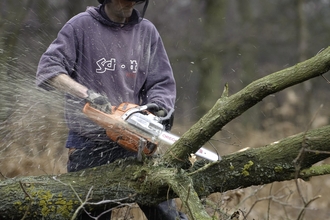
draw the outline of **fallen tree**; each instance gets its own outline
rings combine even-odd
[[[191,219],[212,219],[205,210],[200,198],[215,192],[222,192],[233,189],[299,178],[307,179],[312,176],[329,174],[329,165],[322,165],[314,167],[312,165],[329,157],[330,145],[330,126],[308,131],[259,148],[250,149],[245,151],[223,156],[221,161],[211,162],[200,160],[192,165],[188,162],[190,153],[195,152],[226,124],[246,111],[267,96],[325,73],[330,69],[330,47],[310,59],[294,66],[272,74],[253,82],[236,94],[228,96],[228,86],[224,88],[224,93],[211,110],[184,134],[175,144],[168,149],[162,157],[146,158],[141,162],[131,159],[121,160],[111,164],[73,173],[9,179],[0,182],[0,195],[2,199],[0,206],[0,219],[65,219],[74,218],[79,211],[107,205],[108,208],[135,202],[146,205],[153,205],[165,200],[172,198],[180,197]]]

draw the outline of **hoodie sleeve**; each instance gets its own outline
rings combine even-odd
[[[75,34],[74,29],[68,22],[59,32],[57,37],[51,44],[45,52],[41,57],[38,66],[36,77],[36,82],[37,86],[47,90],[51,90],[53,88],[48,84],[48,80],[62,73],[69,74],[74,71],[75,66],[77,46]]]
[[[152,44],[151,48],[149,68],[149,73],[144,87],[145,91],[144,92],[143,103],[155,103],[169,111],[174,108],[175,101],[176,95],[176,86],[175,81],[170,63],[161,38],[157,31],[156,41]]]

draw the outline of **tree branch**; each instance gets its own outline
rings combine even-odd
[[[324,165],[315,166],[305,169],[301,171],[299,176],[304,179],[308,179],[312,177],[326,175],[330,174],[330,165],[328,164],[322,164]],[[319,152],[315,151],[313,152],[317,153]],[[326,152],[326,154],[329,154],[329,152]]]
[[[300,165],[303,170],[299,173],[298,178],[307,179],[314,175],[321,175],[329,172],[329,166],[312,167],[312,165],[329,157],[330,155],[319,153],[321,151],[330,151],[330,126],[325,127],[298,134],[284,139],[263,147],[255,148],[229,155],[223,156],[222,161],[209,164],[205,161],[196,162],[197,170],[192,170],[191,177],[194,181],[194,185],[198,184],[198,187],[195,187],[197,193],[201,196],[208,195],[213,192],[224,192],[232,189],[248,187],[254,185],[260,185],[270,183],[276,181],[282,181],[295,179],[296,175],[296,167],[294,161],[303,146],[301,144],[305,139],[307,144],[306,151],[303,152],[304,158]],[[203,171],[199,172],[198,167],[202,167]],[[206,168],[203,165],[208,164]]]
[[[167,181],[169,185],[173,190],[181,199],[184,206],[188,212],[187,212],[191,220],[210,220],[212,219],[207,213],[198,196],[198,195],[195,190],[194,187],[193,183],[191,179],[185,175],[176,175],[173,179],[168,177]]]
[[[273,73],[253,82],[237,93],[228,97],[224,95],[219,99],[210,111],[195,124],[173,145],[168,149],[163,158],[163,161],[174,166],[180,167],[184,167],[190,154],[195,152],[202,146],[225,125],[232,120],[237,117],[269,95],[280,91],[284,89],[315,77],[321,76],[330,69],[330,47],[329,47],[310,59],[303,62],[299,63],[292,67]]]

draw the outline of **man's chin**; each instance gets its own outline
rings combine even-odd
[[[128,18],[131,17],[133,10],[134,9],[123,9],[122,11],[122,15],[124,18]]]

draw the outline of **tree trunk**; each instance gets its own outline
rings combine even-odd
[[[56,176],[52,175],[35,177],[25,177],[17,179],[8,179],[0,183],[0,196],[2,200],[0,207],[0,219],[20,219],[24,216],[30,219],[69,219],[82,204],[86,201],[86,209],[91,207],[90,203],[103,201],[110,208],[116,206],[118,201],[129,203],[134,202],[145,205],[154,205],[171,198],[180,197],[190,212],[188,214],[196,219],[209,219],[197,196],[206,196],[214,192],[220,192],[278,181],[290,180],[299,177],[307,179],[311,176],[328,174],[329,165],[309,168],[315,163],[329,157],[329,154],[322,154],[323,151],[330,151],[330,126],[325,127],[290,137],[267,146],[253,149],[225,156],[221,161],[210,163],[203,160],[198,162],[191,168],[187,170],[169,168],[160,162],[161,158],[146,161],[142,163],[133,160],[119,161],[115,163],[74,173],[69,173]]]
[[[198,60],[197,65],[199,69],[200,75],[198,90],[198,117],[203,115],[213,104],[216,99],[221,95],[221,86],[219,86],[221,81],[223,69],[223,62],[222,51],[224,47],[224,43],[225,24],[224,19],[228,3],[222,0],[215,1],[205,1],[205,17],[203,21],[204,23],[204,37],[202,41],[203,46],[203,50],[198,53]]]
[[[191,219],[212,219],[207,214],[199,198],[214,192],[220,192],[238,188],[297,178],[307,178],[311,176],[328,174],[329,166],[310,167],[315,163],[329,157],[325,152],[330,150],[330,126],[325,127],[292,136],[264,147],[256,148],[222,157],[222,161],[211,163],[202,160],[197,162],[190,168],[186,166],[189,153],[194,152],[227,123],[238,116],[268,95],[322,74],[328,71],[330,67],[330,47],[307,61],[257,80],[249,85],[241,91],[229,97],[227,95],[227,86],[223,95],[209,112],[176,142],[161,158],[145,159],[142,163],[134,160],[121,160],[112,164],[89,169],[80,172],[51,176],[27,177],[0,181],[0,196],[2,200],[0,207],[0,219],[67,219],[75,216],[77,211],[82,210],[82,207],[89,209],[97,209],[96,203],[102,203],[101,209],[105,204],[110,208],[116,206],[118,202],[125,203],[135,202],[145,205],[152,205],[171,198],[180,197]]]

